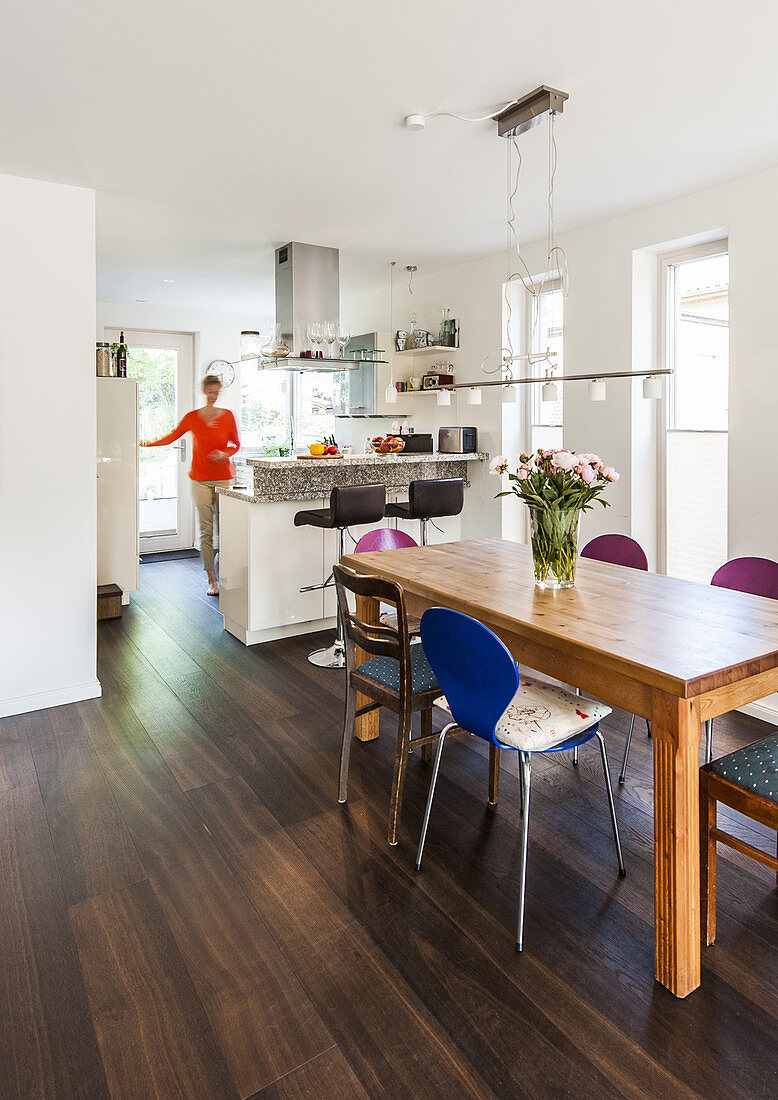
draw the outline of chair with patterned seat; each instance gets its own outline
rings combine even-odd
[[[648,572],[649,567],[648,560],[644,551],[637,541],[628,536],[616,532],[599,536],[588,542],[581,552],[580,557]],[[619,784],[623,784],[625,780],[626,770],[635,723],[635,715],[631,714],[621,769],[618,779]],[[650,722],[646,719],[648,737],[652,736]],[[577,757],[575,753],[573,762],[577,764]]]
[[[409,752],[412,745],[426,746],[438,738],[432,731],[432,707],[441,690],[421,644],[411,646],[403,591],[400,585],[376,577],[359,575],[335,564],[334,572],[340,620],[344,628],[346,680],[345,714],[341,747],[338,802],[346,803],[349,765],[356,718],[383,705],[398,715],[397,742],[389,812],[388,841],[391,846],[397,845],[400,814]],[[394,605],[396,620],[394,625],[363,623],[349,607],[348,593]],[[421,736],[412,738],[412,714],[421,712]],[[357,709],[357,692],[372,700]]]
[[[778,832],[778,733],[739,749],[702,767],[700,771],[701,891],[703,910],[703,932],[706,944],[711,945],[716,939],[717,842],[722,843],[754,859],[775,871],[778,886],[778,853],[774,856],[719,828],[717,821],[717,806],[719,802]]]
[[[778,562],[760,557],[747,556],[732,559],[719,568],[711,579],[710,585],[773,599],[778,599]],[[712,756],[713,719],[709,719],[704,723],[706,744],[706,763],[711,763]]]
[[[533,753],[553,753],[581,746],[596,738],[599,743],[620,875],[626,875],[608,767],[606,745],[597,725],[611,708],[586,697],[526,678],[521,683],[517,664],[505,645],[490,629],[471,617],[450,609],[436,607],[425,611],[421,621],[422,643],[446,698],[437,702],[450,711],[453,720],[440,733],[416,860],[416,871],[420,870],[439,768],[447,734],[457,730],[468,732],[499,748],[518,751],[523,823],[519,891],[519,909],[516,948],[522,952],[530,799],[531,758]]]

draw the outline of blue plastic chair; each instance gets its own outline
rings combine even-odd
[[[516,693],[520,680],[516,662],[502,641],[490,630],[475,619],[454,610],[436,607],[426,610],[421,621],[422,643],[429,662],[437,677],[454,720],[443,729],[439,738],[416,861],[416,871],[420,870],[433,799],[446,735],[456,728],[472,733],[490,743],[519,753],[523,820],[516,950],[522,952],[530,801],[531,753],[500,742],[496,735],[496,726]],[[604,739],[595,724],[542,752],[555,752],[569,750],[596,738],[599,742],[620,874],[626,875],[621,848]]]

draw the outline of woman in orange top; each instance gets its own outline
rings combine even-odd
[[[216,487],[230,487],[234,474],[231,458],[240,448],[238,429],[232,411],[215,407],[221,388],[220,380],[214,375],[207,375],[202,381],[202,390],[206,398],[206,406],[187,413],[173,431],[158,440],[141,442],[141,446],[162,446],[174,442],[187,432],[191,432],[193,437],[192,463],[189,475],[192,482],[192,493],[197,511],[200,531],[200,552],[209,583],[207,593],[216,597],[219,593],[214,558],[214,530],[218,531],[218,496],[215,491]]]

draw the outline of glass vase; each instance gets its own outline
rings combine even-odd
[[[531,531],[531,540],[536,587],[549,590],[574,587],[581,510],[530,509]]]
[[[261,347],[261,356],[266,357],[281,358],[290,355],[290,348],[282,338],[281,333],[281,324],[276,322],[273,326],[273,335],[268,343]]]

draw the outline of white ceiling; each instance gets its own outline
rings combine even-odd
[[[0,26],[0,172],[95,187],[98,191],[98,269],[100,298],[272,314],[272,256],[275,246],[291,239],[340,247],[344,280],[360,285],[385,284],[387,260],[418,264],[420,274],[505,247],[506,145],[492,124],[469,125],[446,118],[432,119],[422,134],[405,131],[402,116],[441,108],[479,114],[544,82],[571,94],[558,124],[557,222],[563,230],[778,164],[777,5],[755,0],[671,0],[626,4],[621,0],[560,0],[542,5],[521,0],[397,0],[379,4],[372,0],[123,0],[5,0]],[[523,240],[544,234],[547,127],[543,125],[520,139],[525,162],[518,207]]]

